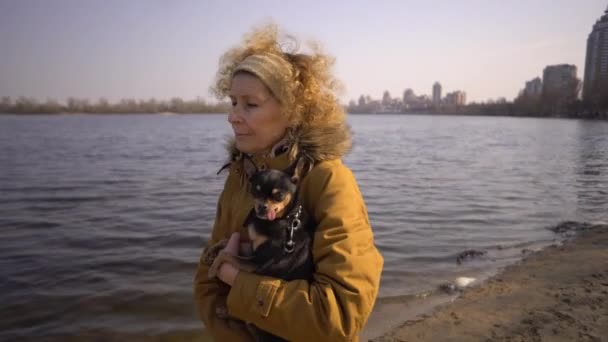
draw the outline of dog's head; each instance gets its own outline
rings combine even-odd
[[[254,207],[257,218],[272,221],[276,219],[284,217],[286,210],[291,202],[295,199],[297,187],[304,164],[301,160],[296,161],[284,171],[273,169],[259,170],[251,160],[245,158],[244,163],[245,171],[248,177],[250,185],[250,191],[254,199]]]

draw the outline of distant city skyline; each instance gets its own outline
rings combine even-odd
[[[593,26],[608,7],[607,0],[511,1],[507,3],[477,0],[420,2],[416,1],[340,2],[287,3],[278,1],[235,2],[205,1],[68,1],[0,0],[0,96],[27,96],[43,101],[50,97],[64,103],[68,97],[85,98],[95,101],[102,97],[114,102],[123,98],[148,99],[169,99],[173,97],[214,100],[208,92],[216,71],[218,58],[226,49],[238,43],[252,27],[272,20],[304,41],[311,38],[320,41],[327,52],[337,57],[336,73],[347,89],[340,99],[345,104],[363,94],[379,99],[386,90],[394,97],[402,97],[404,90],[410,88],[417,94],[432,95],[433,84],[438,80],[444,94],[459,90],[466,91],[467,102],[480,102],[503,97],[512,100],[529,80],[542,76],[543,70],[547,65],[568,64],[577,66],[579,79],[583,79],[587,38]]]

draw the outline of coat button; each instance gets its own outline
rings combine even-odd
[[[267,167],[266,164],[265,165],[264,163],[260,165],[259,169],[262,171],[266,170]]]
[[[264,301],[259,299],[257,300],[257,304],[258,306],[262,306],[264,305]]]

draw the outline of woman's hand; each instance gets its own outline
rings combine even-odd
[[[232,286],[240,270],[234,266],[230,263],[224,262],[220,267],[218,274],[218,278],[227,284]],[[223,251],[229,253],[233,255],[238,256],[239,251],[240,235],[237,231],[231,235],[231,236],[226,246]]]

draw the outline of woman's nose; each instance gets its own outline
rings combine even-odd
[[[228,117],[228,122],[232,124],[236,123],[241,122],[241,115],[240,110],[238,105],[233,107],[229,110]]]

